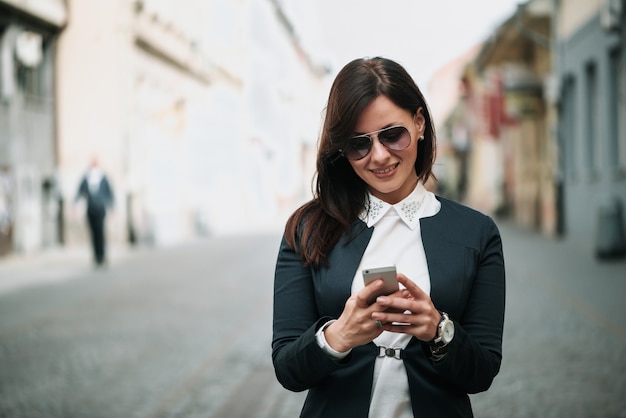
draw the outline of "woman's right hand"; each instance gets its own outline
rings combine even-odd
[[[339,352],[345,352],[355,347],[368,343],[380,335],[383,330],[377,326],[376,321],[372,320],[371,313],[378,311],[383,311],[387,308],[375,303],[368,305],[367,300],[371,298],[379,289],[383,287],[383,280],[379,279],[373,281],[358,292],[354,294],[347,300],[343,311],[338,320],[329,325],[324,331],[324,335],[327,342],[333,349]]]

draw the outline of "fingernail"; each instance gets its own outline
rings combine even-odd
[[[377,298],[377,302],[383,304],[387,303],[388,302],[388,298],[384,297],[385,296],[381,296]]]
[[[382,318],[382,315],[378,313],[374,312],[376,313],[372,313],[372,316],[371,316],[373,320],[378,320]]]

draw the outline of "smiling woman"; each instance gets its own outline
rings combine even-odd
[[[370,144],[364,156],[357,159],[351,159],[344,153],[349,160],[354,171],[368,186],[369,192],[380,199],[393,204],[397,203],[410,193],[417,186],[418,178],[414,167],[417,156],[417,145],[418,137],[423,138],[423,133],[425,129],[425,122],[421,106],[413,117],[409,111],[396,106],[387,96],[381,95],[372,101],[363,111],[356,124],[356,130],[360,132],[366,132],[370,129],[388,125],[388,121],[393,121],[391,129],[395,129],[395,124],[399,123],[400,133],[393,137],[394,141],[387,145],[388,141],[381,141],[381,134],[388,133],[390,128],[383,128],[366,135]],[[394,144],[401,144],[403,147],[393,147]],[[372,140],[371,135],[375,135],[376,141]],[[402,141],[395,141],[396,138],[405,139]]]
[[[275,268],[272,357],[277,379],[287,390],[308,392],[301,417],[470,417],[472,412],[468,394],[487,390],[500,369],[505,296],[503,255],[499,231],[490,217],[428,192],[423,184],[431,178],[436,144],[433,123],[422,92],[402,66],[390,59],[380,58],[355,59],[342,68],[331,87],[318,150],[315,196],[288,219]],[[396,273],[397,286],[384,293],[382,275],[366,282],[363,272],[375,270]]]

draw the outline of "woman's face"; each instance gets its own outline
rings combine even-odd
[[[376,135],[372,135],[372,146],[370,152],[361,160],[348,160],[356,174],[366,183],[371,194],[390,204],[394,204],[400,201],[410,194],[416,185],[418,180],[415,168],[418,138],[425,132],[425,120],[420,108],[414,118],[410,112],[397,106],[386,96],[381,95],[371,102],[364,110],[357,121],[355,128],[355,135],[370,133],[388,127],[398,125],[406,127],[411,132],[411,143],[406,149],[398,151],[389,149],[379,142]]]

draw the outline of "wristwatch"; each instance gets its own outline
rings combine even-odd
[[[454,323],[449,317],[447,313],[440,311],[441,319],[438,325],[437,332],[434,339],[430,343],[431,349],[436,350],[443,347],[447,346],[452,340],[454,336]]]

